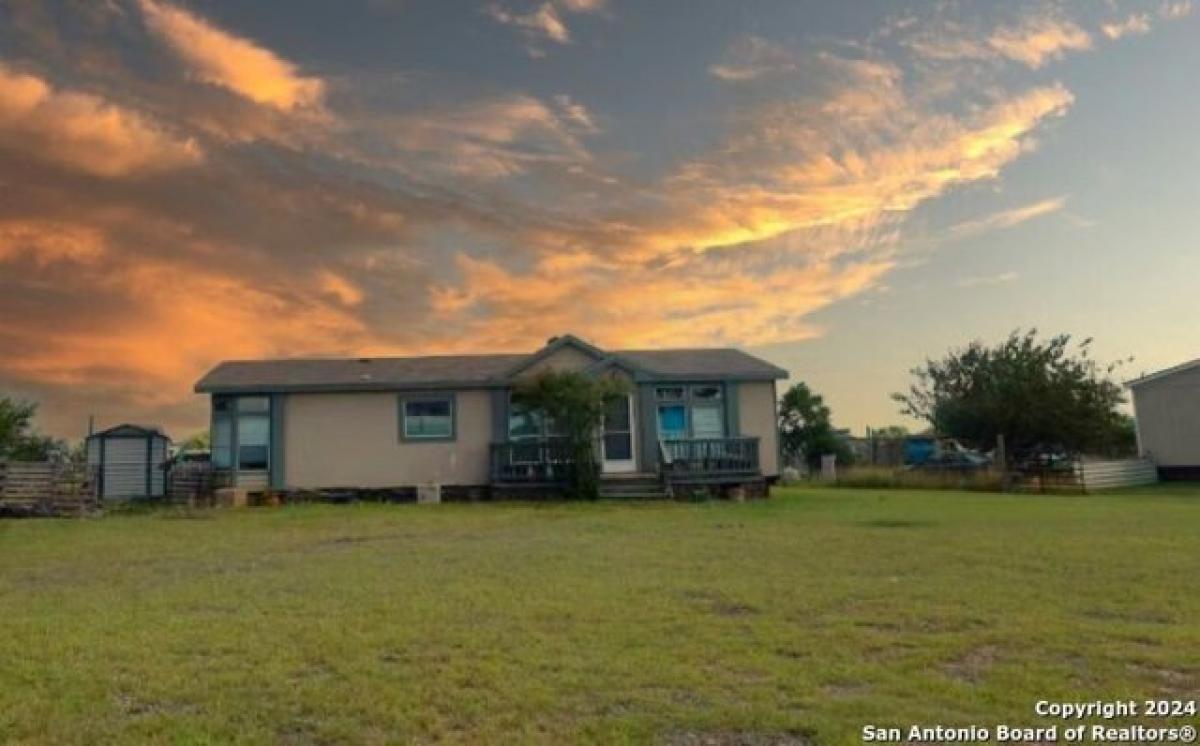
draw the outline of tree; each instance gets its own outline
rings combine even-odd
[[[211,443],[209,430],[205,430],[194,433],[182,441],[179,445],[180,451],[209,451]]]
[[[780,404],[779,419],[782,446],[785,454],[795,459],[802,459],[814,470],[820,467],[821,456],[829,454],[836,455],[839,463],[851,463],[852,454],[847,444],[835,432],[831,422],[831,411],[821,396],[816,394],[804,383],[800,382],[791,387],[784,395]]]
[[[897,425],[891,425],[880,428],[869,428],[868,434],[873,437],[880,439],[903,439],[909,437],[910,433],[907,427]]]
[[[1045,449],[1062,449],[1071,452],[1112,452],[1128,446],[1129,419],[1117,409],[1125,401],[1120,386],[1109,378],[1118,364],[1102,367],[1090,357],[1091,338],[1072,346],[1070,335],[1062,334],[1040,341],[1035,328],[1026,332],[1014,331],[1001,343],[991,348],[976,340],[965,348],[951,351],[941,360],[927,360],[923,366],[912,370],[916,380],[907,393],[893,393],[892,398],[903,405],[902,413],[928,421],[939,435],[952,437],[979,449],[990,449],[1003,434],[1009,456],[1020,457]]]
[[[514,403],[540,413],[551,420],[563,433],[568,445],[572,463],[570,485],[574,496],[595,500],[599,495],[599,468],[594,440],[602,425],[606,405],[611,399],[628,394],[628,386],[623,380],[609,377],[592,377],[579,372],[547,370],[516,384],[513,393]]]
[[[32,420],[38,407],[35,403],[22,401],[0,395],[0,459],[6,459],[26,461],[40,461],[48,459],[54,452],[62,452],[66,450],[65,443],[50,437],[37,434],[32,429]]]

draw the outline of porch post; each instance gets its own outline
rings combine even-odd
[[[637,386],[638,443],[640,468],[645,471],[652,472],[657,472],[659,468],[658,455],[657,410],[655,396],[655,388],[653,384],[642,383]]]

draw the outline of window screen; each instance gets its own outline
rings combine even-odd
[[[405,400],[403,408],[403,431],[406,438],[418,439],[425,438],[453,438],[453,403],[448,397],[440,399]]]

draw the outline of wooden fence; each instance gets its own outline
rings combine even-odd
[[[70,463],[0,461],[0,516],[74,516],[90,514],[98,508],[93,471],[84,464]]]
[[[170,502],[191,504],[200,501],[211,500],[215,488],[221,485],[221,474],[214,470],[208,462],[175,463],[168,472],[166,496]]]

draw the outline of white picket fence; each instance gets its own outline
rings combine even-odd
[[[1147,459],[1123,459],[1121,460],[1083,460],[1078,465],[1078,477],[1085,492],[1090,492],[1098,490],[1154,484],[1159,480],[1155,465]]]

